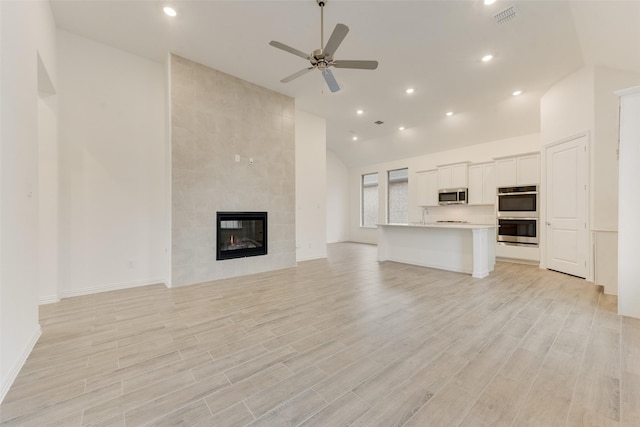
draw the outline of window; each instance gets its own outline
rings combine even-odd
[[[400,169],[388,171],[388,223],[408,224],[408,168]]]
[[[362,174],[362,187],[361,192],[362,196],[361,211],[361,227],[376,227],[378,220],[378,173]]]

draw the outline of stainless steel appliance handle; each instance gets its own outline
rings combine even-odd
[[[539,218],[529,217],[524,218],[522,217],[499,217],[498,220],[537,220],[535,221],[539,220]]]
[[[498,193],[497,192],[498,196],[507,195],[527,195],[538,194],[537,190],[532,192],[524,192],[506,193]]]

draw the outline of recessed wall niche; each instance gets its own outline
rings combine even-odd
[[[172,216],[172,286],[190,284],[295,266],[295,141],[294,130],[295,108],[294,99],[178,56],[171,54],[170,73],[171,118]],[[234,259],[216,262],[216,211],[268,211],[269,221],[269,250],[266,256]]]

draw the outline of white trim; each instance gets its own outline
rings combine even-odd
[[[86,288],[71,290],[60,292],[60,298],[66,298],[86,295],[104,292],[152,285],[161,284],[165,284],[163,279],[149,279],[130,282],[124,282],[112,284],[90,287],[92,288]]]
[[[0,385],[0,404],[2,402],[16,378],[42,333],[39,323],[36,329],[20,356],[15,362],[9,371],[6,377],[2,379],[2,383]]]
[[[635,87],[631,87],[613,92],[619,96],[623,96],[630,95],[637,93],[640,93],[640,86],[633,86]]]
[[[38,298],[38,305],[42,305],[60,302],[60,298],[59,295],[55,294],[55,295],[44,296]]]
[[[534,151],[532,152],[522,153],[511,155],[505,156],[493,157],[493,160],[500,160],[514,158],[518,157],[527,156],[538,154],[540,154],[540,151]]]
[[[296,262],[302,262],[314,260],[323,259],[327,259],[327,255],[326,254],[324,255],[314,255],[303,257],[297,259]]]
[[[540,262],[535,260],[524,259],[518,258],[500,257],[496,257],[496,262],[503,262],[519,264],[530,265],[540,267]]]
[[[461,161],[463,162],[445,163],[447,164],[436,165],[436,168],[438,168],[450,166],[457,165],[466,164],[468,165],[473,163],[469,161]]]

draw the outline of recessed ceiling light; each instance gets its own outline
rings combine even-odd
[[[175,17],[177,14],[176,10],[172,8],[167,6],[168,7],[164,7],[163,10],[166,15],[173,17]]]
[[[450,111],[446,113],[446,116],[452,116],[454,113],[451,111]]]
[[[401,131],[405,130],[405,127],[404,126],[400,126],[398,129]]]
[[[357,141],[358,139],[358,137],[357,136],[353,136],[352,139],[353,141]]]
[[[360,109],[361,110],[357,110],[356,112],[358,115],[362,115],[364,112],[364,111]]]
[[[488,54],[482,57],[482,59],[483,62],[488,62],[492,60],[493,58],[493,56],[489,54]]]
[[[484,4],[486,5],[490,5],[494,3],[495,3],[496,0],[484,0]]]
[[[512,95],[514,96],[518,96],[522,94],[522,90],[517,90],[513,92]]]
[[[414,93],[415,89],[413,88],[409,88],[404,91],[408,94],[410,94]]]

